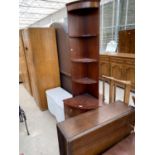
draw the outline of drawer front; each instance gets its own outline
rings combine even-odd
[[[110,58],[107,56],[101,56],[100,54],[100,62],[106,61],[109,62]]]
[[[111,57],[110,60],[111,63],[120,63],[124,64],[125,62],[126,61],[122,58],[116,57]]]
[[[125,64],[133,65],[134,67],[135,63],[135,59],[123,59],[125,60]]]
[[[123,64],[127,64],[134,65],[135,63],[135,59],[129,58],[125,58],[115,57],[111,57],[110,60],[110,62],[119,63]]]

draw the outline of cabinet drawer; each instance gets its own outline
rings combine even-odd
[[[110,58],[106,56],[100,56],[100,62],[107,61],[105,62],[109,62]]]
[[[135,60],[134,59],[124,58],[120,58],[112,57],[110,60],[110,62],[118,63],[125,64],[134,65],[135,64]]]
[[[125,64],[133,65],[134,67],[135,63],[135,59],[125,59]]]
[[[111,63],[114,63],[112,62],[116,63],[120,63],[124,64],[126,61],[122,58],[115,57],[111,57],[110,60]]]

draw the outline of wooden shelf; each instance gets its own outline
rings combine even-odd
[[[70,48],[71,58],[71,77],[73,83],[72,88],[72,92],[73,96],[77,96],[83,94],[88,93],[97,98],[98,98],[99,95],[98,90],[98,78],[99,66],[98,68],[99,48],[99,16],[100,0],[80,0],[78,1],[72,2],[67,4],[68,22],[68,32]]]
[[[99,3],[97,2],[90,2],[86,1],[88,2],[78,1],[79,2],[76,1],[74,2],[68,3],[67,6],[67,11],[69,12],[76,13],[80,13],[78,12],[82,10],[83,11],[89,10],[98,9],[99,5]]]
[[[99,101],[98,99],[94,97],[89,94],[84,94],[71,98],[64,100],[64,104],[65,106],[69,106],[74,108],[87,110],[94,109],[99,107]]]
[[[74,82],[82,84],[94,84],[98,82],[94,80],[87,77],[83,77],[85,78],[75,79],[73,79]]]
[[[82,63],[86,63],[97,62],[97,60],[96,59],[86,58],[80,58],[78,59],[71,59],[72,62]]]
[[[99,35],[96,34],[83,34],[79,35],[69,35],[69,37],[74,38],[82,38],[95,37]]]

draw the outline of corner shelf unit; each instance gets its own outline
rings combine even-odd
[[[81,95],[86,94],[90,94],[87,96],[91,96],[97,99],[98,99],[99,95],[98,89],[99,71],[99,14],[100,0],[82,0],[73,2],[67,4],[68,20],[68,29],[71,58],[71,67],[72,87],[73,99],[78,96]]]

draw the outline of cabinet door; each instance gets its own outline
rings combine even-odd
[[[125,68],[126,76],[126,80],[128,80],[132,82],[132,88],[134,88],[135,84],[135,67],[132,65],[126,65]]]
[[[100,65],[100,78],[102,75],[109,76],[110,76],[110,66],[109,62],[101,62]]]
[[[24,46],[22,36],[22,31],[20,31],[19,36],[19,45],[20,59],[20,68],[22,80],[25,87],[32,96],[31,84],[30,83],[29,74],[28,70],[27,63],[25,55]]]
[[[122,64],[116,63],[111,63],[111,76],[117,79],[124,80],[125,80],[124,69]]]
[[[33,96],[35,100],[37,103],[38,104],[39,104],[39,100],[40,100],[38,92],[38,88],[36,87],[38,87],[37,83],[35,70],[34,65],[33,58],[34,60],[33,56],[31,44],[29,35],[29,31],[27,29],[22,32],[24,45],[25,54],[28,68],[30,80],[32,91]]]

